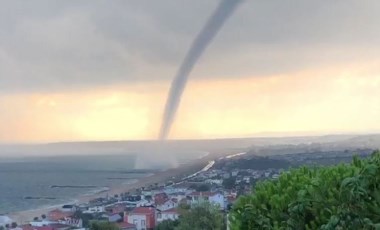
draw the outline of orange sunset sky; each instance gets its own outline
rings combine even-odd
[[[0,32],[0,143],[36,143],[57,141],[155,139],[159,131],[165,102],[171,81],[192,40],[219,1],[156,1],[92,1],[40,1],[32,4],[9,0],[0,11],[0,26],[5,29]],[[243,3],[222,29],[192,72],[170,134],[170,138],[211,138],[279,134],[289,135],[296,134],[365,133],[380,131],[380,45],[378,41],[380,24],[376,16],[380,9],[380,1],[358,1],[312,2],[286,0],[276,3],[250,1]]]

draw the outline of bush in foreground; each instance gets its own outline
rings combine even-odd
[[[181,214],[178,220],[173,221],[171,220],[161,222],[156,228],[156,230],[201,230],[199,229],[206,230],[220,230],[225,229],[224,218],[223,214],[220,213],[219,206],[214,205],[207,202],[201,202],[190,209],[186,209],[180,210]]]
[[[380,229],[380,152],[376,151],[370,159],[361,160],[355,156],[351,164],[342,164],[330,167],[300,168],[284,173],[276,181],[266,181],[258,184],[251,195],[240,197],[230,214],[231,229],[235,230],[240,229],[323,229],[327,230],[340,229]]]

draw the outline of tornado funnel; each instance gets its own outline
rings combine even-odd
[[[161,140],[166,140],[169,133],[181,100],[182,95],[187,83],[188,77],[197,62],[205,50],[226,21],[232,14],[238,6],[243,0],[221,0],[221,1],[215,10],[202,29],[196,37],[193,42],[173,80],[167,100],[163,116],[159,138]]]

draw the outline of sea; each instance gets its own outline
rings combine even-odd
[[[0,214],[5,214],[14,212],[55,206],[61,204],[68,204],[76,202],[75,198],[85,194],[94,194],[106,191],[111,187],[117,185],[123,185],[127,186],[146,176],[151,175],[152,172],[142,170],[134,171],[136,164],[136,155],[127,154],[123,155],[98,155],[76,156],[33,157],[27,158],[14,158],[0,159]],[[205,153],[198,153],[196,154],[187,154],[185,158],[179,157],[178,161],[182,164],[200,157]],[[163,170],[170,166],[160,166],[157,170]]]

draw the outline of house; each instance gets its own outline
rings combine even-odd
[[[114,204],[116,205],[107,206],[105,209],[105,211],[112,214],[116,214],[123,213],[125,209],[125,205],[121,204]]]
[[[56,221],[52,221],[44,219],[42,220],[33,221],[29,222],[30,225],[28,226],[35,227],[40,227],[47,226],[54,223],[59,223]]]
[[[77,211],[77,209],[75,205],[63,205],[60,209],[61,211],[66,212],[71,212],[75,213],[73,212]]]
[[[47,220],[53,221],[57,221],[65,218],[70,217],[75,213],[71,212],[67,212],[57,209],[55,209],[53,210],[49,212],[48,212],[47,216]]]
[[[0,215],[0,226],[4,227],[5,225],[10,224],[13,222],[12,219],[7,216],[3,215]]]
[[[232,171],[231,175],[234,177],[236,177],[238,175],[239,171],[237,170],[233,170],[235,171]]]
[[[101,213],[105,212],[105,207],[103,206],[90,206],[92,207],[88,207],[88,209],[82,212],[85,213]]]
[[[165,193],[158,193],[154,195],[153,199],[155,204],[158,203],[162,203],[168,199],[169,199],[167,194]]]
[[[223,181],[224,180],[216,179],[207,179],[205,182],[209,184],[211,184],[220,185],[218,186],[222,185]]]
[[[174,198],[172,199],[161,200],[156,203],[155,204],[157,209],[161,210],[162,211],[174,208],[178,206],[178,204],[177,199]]]
[[[78,218],[68,217],[64,218],[60,220],[58,220],[58,223],[68,225],[72,227],[78,228],[82,228],[83,226],[83,220],[80,218]]]
[[[106,218],[109,222],[117,222],[122,219],[122,216],[119,214],[118,213],[114,214],[110,213],[105,213],[107,214],[103,214],[102,217],[102,218]]]
[[[156,218],[157,212],[155,208],[153,207],[136,207],[130,212],[129,213],[125,213],[124,218],[124,222],[127,222],[135,225],[137,230],[143,230],[154,229],[154,228],[156,224]]]
[[[188,195],[191,199],[191,204],[195,204],[204,201],[209,201],[209,202],[219,206],[221,210],[224,210],[225,208],[225,202],[224,195],[218,192],[193,192]]]
[[[150,201],[146,200],[142,200],[138,201],[138,202],[134,204],[134,207],[144,207],[153,205],[154,203]]]
[[[159,223],[165,220],[174,220],[178,219],[179,215],[179,213],[177,209],[176,208],[172,208],[164,211],[159,211],[157,214],[157,223]]]

